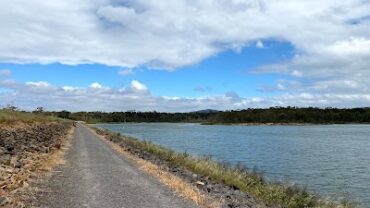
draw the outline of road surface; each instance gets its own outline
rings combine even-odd
[[[137,168],[130,162],[120,155],[115,152],[87,128],[82,125],[78,124],[76,128],[72,145],[66,155],[67,164],[58,168],[50,179],[42,188],[44,190],[38,198],[41,207],[49,207],[54,208],[65,207],[72,208],[76,207],[103,208],[147,208],[145,207],[176,208],[195,207],[195,205],[177,196],[170,190],[155,179]]]

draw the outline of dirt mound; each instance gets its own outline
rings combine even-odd
[[[71,123],[53,122],[47,123],[21,123],[12,126],[0,125],[0,206],[11,203],[12,199],[12,195],[16,195],[17,190],[28,185],[27,181],[38,168],[44,159],[55,150],[60,149],[62,144],[68,133],[68,131],[71,127]]]

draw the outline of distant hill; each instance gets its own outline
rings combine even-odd
[[[192,113],[217,113],[222,111],[211,109],[205,109],[203,110],[195,111]]]

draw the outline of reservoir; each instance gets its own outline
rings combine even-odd
[[[325,125],[281,126],[249,126],[227,125],[203,125],[190,123],[126,123],[122,124],[99,124],[95,126],[155,143],[181,152],[185,151],[195,156],[212,156],[213,159],[231,164],[242,163],[251,169],[255,168],[266,176],[270,180],[294,183],[306,186],[309,190],[319,193],[324,196],[337,198],[346,197],[360,203],[360,207],[370,207],[370,125]]]

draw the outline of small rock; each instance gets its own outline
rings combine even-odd
[[[201,186],[205,185],[205,183],[200,181],[197,181],[196,183],[197,185],[201,185]]]
[[[207,185],[206,188],[207,192],[211,192],[212,188],[213,188],[212,185]]]
[[[44,153],[49,153],[50,152],[49,147],[44,147],[43,150]]]
[[[8,202],[9,204],[9,199],[7,198],[8,197],[0,196],[0,205],[3,206],[7,204]]]
[[[13,152],[14,148],[13,146],[7,146],[6,148],[7,152],[11,152],[9,153]]]
[[[61,148],[62,145],[60,143],[56,143],[54,147],[58,149],[62,149]]]
[[[234,190],[239,190],[239,188],[233,185],[230,187]]]
[[[15,168],[20,168],[24,165],[19,161],[17,161],[14,165]]]
[[[238,195],[242,195],[242,192],[240,190],[236,190],[235,189],[234,194]]]
[[[4,154],[0,156],[0,163],[3,164],[8,164],[10,162],[11,156],[8,154]]]
[[[24,181],[23,183],[23,187],[26,188],[30,187],[29,186],[29,184],[28,183]]]
[[[196,174],[192,174],[192,176],[194,179],[198,177],[198,175]]]
[[[13,173],[13,169],[6,169],[5,171],[8,173]]]

